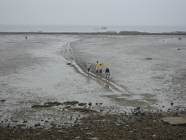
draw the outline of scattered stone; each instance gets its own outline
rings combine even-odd
[[[80,103],[77,105],[81,106],[85,106],[87,104],[85,103]]]
[[[89,109],[90,108],[70,108],[70,110],[75,111],[87,113],[96,113],[97,111]]]
[[[181,50],[179,47],[177,50]]]
[[[17,126],[22,127],[26,127],[26,124],[17,124]]]
[[[139,115],[145,115],[145,113],[143,112]]]
[[[103,103],[100,103],[101,106]]]
[[[76,118],[76,123],[72,125],[67,123],[56,128],[57,125],[51,122],[50,121],[51,126],[47,125],[49,129],[46,129],[38,127],[32,128],[20,129],[20,127],[6,127],[0,126],[0,139],[4,140],[5,139],[63,139],[77,139],[81,140],[86,139],[99,139],[105,140],[110,139],[110,140],[114,139],[119,140],[126,139],[132,140],[143,139],[147,140],[156,139],[167,139],[165,140],[171,139],[178,140],[176,139],[184,140],[186,136],[186,129],[185,125],[165,125],[163,121],[159,121],[163,117],[171,114],[172,113],[158,114],[160,113],[146,112],[142,117],[141,114],[135,115],[133,110],[132,112],[134,113],[127,115],[123,113],[121,114],[108,114],[104,115],[100,114],[92,114],[88,116],[84,117],[80,119]],[[37,123],[36,126],[40,126]],[[180,114],[182,112],[177,112]],[[181,117],[184,118],[184,116]]]
[[[2,100],[4,99],[0,100],[0,102],[5,102],[7,100]]]
[[[27,123],[29,121],[23,121],[23,123]]]
[[[182,38],[178,38],[178,40],[182,40]]]
[[[137,107],[133,110],[140,110],[140,107]]]
[[[90,101],[88,105],[91,106],[92,104]]]
[[[171,106],[173,106],[173,102],[171,102]]]
[[[36,123],[34,127],[36,127],[40,126],[39,122],[37,125]]]
[[[144,58],[147,60],[152,60],[152,58]]]
[[[67,63],[67,65],[71,65],[71,63]]]
[[[98,105],[98,103],[95,104]]]

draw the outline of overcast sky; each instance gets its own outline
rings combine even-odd
[[[182,26],[186,26],[186,0],[0,0],[0,24],[26,24],[49,25],[159,25]]]

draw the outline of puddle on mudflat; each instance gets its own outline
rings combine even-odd
[[[129,97],[123,96],[117,97],[120,98],[125,98],[127,100],[134,100],[138,99],[139,100],[144,98],[140,95],[133,95]]]

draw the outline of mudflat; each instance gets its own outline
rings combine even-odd
[[[41,128],[45,127],[45,129],[37,129],[42,133],[37,136],[44,138],[46,133],[51,129],[50,139],[52,139],[52,135],[59,132],[60,138],[67,139],[71,136],[74,136],[69,139],[89,139],[93,138],[98,139],[102,138],[121,139],[125,139],[125,135],[129,139],[137,138],[146,139],[152,138],[157,139],[164,135],[161,131],[155,133],[160,125],[163,131],[169,129],[169,133],[164,138],[177,139],[185,139],[185,133],[180,133],[186,129],[181,126],[174,126],[161,122],[161,118],[167,116],[178,116],[185,113],[186,69],[185,62],[186,64],[186,35],[102,35],[59,34],[0,34],[0,116],[1,126],[2,138],[7,138],[6,132],[13,136],[12,132],[15,131],[17,135],[15,139],[21,137],[20,133],[28,132],[31,136],[31,131],[34,132],[30,138],[36,138],[36,133],[36,128]],[[95,69],[96,61],[104,62],[103,71],[108,67],[111,73],[109,80],[105,79],[105,74],[95,73]],[[140,129],[144,121],[148,122],[146,127],[152,130],[153,134],[149,131],[142,137],[133,133],[142,135],[143,131]],[[91,62],[91,71],[87,74],[86,63]],[[76,128],[81,129],[81,136]],[[93,127],[85,130],[85,126]],[[100,130],[104,126],[106,130]],[[106,119],[100,119],[100,116]],[[155,118],[148,116],[157,116]],[[27,136],[23,138],[30,139]],[[126,135],[122,134],[126,131]],[[109,126],[112,127],[109,131]],[[127,130],[123,129],[125,126]]]

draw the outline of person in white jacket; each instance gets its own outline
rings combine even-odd
[[[96,67],[96,73],[98,73],[98,62],[97,60]]]
[[[87,65],[87,67],[88,73],[89,73],[91,66],[90,61]]]
[[[102,73],[102,65],[101,63],[99,67],[100,73]]]

